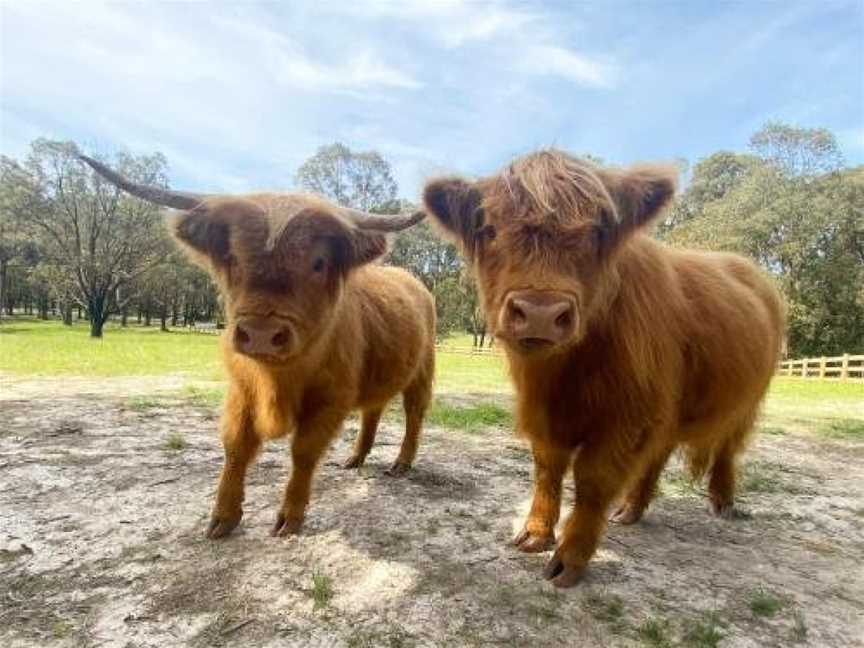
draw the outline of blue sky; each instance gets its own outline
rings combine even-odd
[[[31,2],[6,0],[0,4],[0,137],[3,154],[22,157],[33,137],[75,139],[86,149],[107,152],[122,147],[134,153],[161,151],[168,157],[172,186],[194,190],[223,191],[292,187],[295,169],[320,146],[338,140],[356,149],[377,149],[392,162],[402,196],[415,200],[425,177],[445,172],[481,174],[493,171],[514,156],[539,147],[556,146],[578,153],[592,153],[614,163],[685,157],[692,162],[719,149],[744,150],[749,135],[769,118],[833,129],[849,164],[864,164],[864,4],[860,0],[730,2],[662,1],[521,2],[405,0],[325,0],[287,3],[221,2]]]

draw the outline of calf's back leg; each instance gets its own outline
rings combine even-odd
[[[632,524],[638,522],[641,518],[656,494],[658,480],[668,460],[673,448],[669,447],[659,452],[656,457],[648,461],[639,478],[631,487],[620,506],[610,517],[610,521],[620,524]]]
[[[750,413],[737,425],[732,429],[732,433],[723,442],[714,454],[709,476],[708,490],[712,513],[717,516],[726,519],[734,519],[738,514],[734,504],[737,456],[743,451],[753,426],[756,416],[756,411]]]
[[[347,469],[358,468],[362,466],[369,452],[373,446],[379,422],[382,412],[382,408],[373,408],[362,411],[362,417],[361,428],[355,443],[352,456],[344,462],[342,467]]]
[[[434,356],[429,356],[414,380],[403,393],[403,403],[406,419],[406,430],[399,453],[395,461],[387,472],[393,476],[399,476],[405,474],[411,467],[416,456],[424,417],[431,398],[434,367]]]

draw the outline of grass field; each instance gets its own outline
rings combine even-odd
[[[215,336],[181,331],[166,333],[157,328],[107,326],[104,339],[90,339],[87,325],[79,324],[69,328],[57,322],[25,319],[5,320],[0,327],[0,372],[19,376],[89,376],[96,377],[182,375],[192,382],[221,380],[223,376]],[[774,382],[765,406],[762,428],[770,433],[815,432],[825,436],[864,438],[864,383],[817,382],[778,377]],[[499,357],[479,357],[440,352],[437,359],[437,393],[506,395],[511,392],[504,360]],[[212,400],[218,398],[219,390],[190,387],[185,395],[194,399]],[[470,345],[470,336],[456,336],[445,341],[444,346],[464,347]],[[482,405],[474,409],[479,423],[490,414]],[[436,415],[444,418],[464,416],[439,409]]]

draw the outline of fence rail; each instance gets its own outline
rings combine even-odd
[[[799,359],[783,361],[779,363],[777,375],[786,376],[816,379],[839,380],[864,380],[864,355],[855,355],[845,354],[841,356]]]

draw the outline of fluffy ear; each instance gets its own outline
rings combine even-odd
[[[228,224],[215,218],[204,204],[173,217],[169,222],[171,230],[175,238],[186,250],[192,259],[200,263],[205,263],[208,259],[218,263],[226,260],[230,253],[229,229]]]
[[[604,221],[599,227],[598,237],[601,243],[601,253],[609,252],[633,233],[653,220],[671,200],[675,193],[678,171],[674,165],[656,164],[634,166],[624,170],[602,169],[598,171],[598,175],[609,193],[615,208],[614,213],[605,213]]]
[[[476,186],[460,178],[442,178],[430,181],[425,186],[423,199],[426,211],[455,239],[469,248],[477,232],[483,225],[482,194]]]

